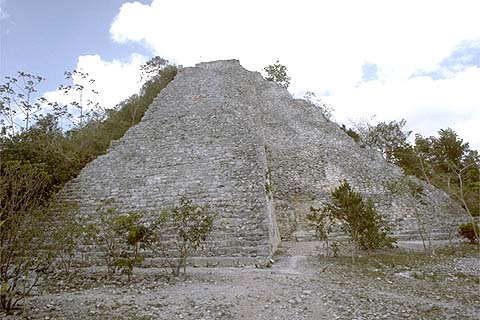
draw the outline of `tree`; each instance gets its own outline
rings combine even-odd
[[[461,167],[464,159],[469,149],[469,144],[463,142],[463,140],[458,137],[457,133],[450,128],[442,129],[438,131],[439,138],[433,137],[430,138],[432,146],[431,150],[432,162],[437,168],[437,171],[448,173],[450,173],[452,166],[457,167]]]
[[[170,65],[169,61],[158,56],[155,56],[149,60],[144,64],[142,64],[140,68],[141,70],[141,79],[147,81],[145,82],[154,81],[158,81],[160,77],[162,72],[166,67]]]
[[[409,145],[408,138],[412,131],[405,131],[404,128],[407,122],[403,119],[399,121],[392,120],[388,123],[384,122],[380,122],[375,125],[370,124],[368,120],[362,119],[353,123],[355,130],[347,129],[351,131],[344,130],[361,146],[370,148],[379,151],[388,162],[397,163],[400,159],[399,153],[402,153]]]
[[[417,221],[417,225],[424,249],[425,254],[429,255],[434,253],[433,249],[432,242],[431,232],[427,225],[429,221],[425,221],[418,207],[417,203],[422,204],[426,203],[423,199],[424,195],[425,197],[424,189],[421,185],[406,177],[403,178],[403,184],[405,182],[406,192],[410,197],[413,209],[413,213]]]
[[[358,247],[363,250],[367,250],[376,249],[384,247],[390,247],[395,240],[388,235],[389,230],[382,216],[376,210],[373,203],[369,198],[365,203],[359,193],[354,191],[345,179],[332,193],[332,203],[323,205],[323,212],[328,212],[333,219],[341,223],[341,227],[349,236],[353,244],[354,248]]]
[[[44,79],[43,77],[30,74],[25,72],[19,71],[16,78],[12,77],[5,77],[6,82],[0,85],[0,135],[13,137],[19,132],[28,131],[37,113],[47,104],[45,98],[41,97],[35,99],[34,95],[37,91],[37,87]]]
[[[75,70],[71,72],[66,70],[64,79],[73,81],[73,85],[59,85],[58,90],[63,92],[64,95],[73,98],[68,104],[63,104],[55,103],[55,108],[59,110],[58,115],[64,116],[73,123],[73,125],[81,128],[85,126],[87,118],[98,119],[102,120],[105,114],[105,110],[100,105],[97,101],[92,100],[94,96],[98,96],[98,91],[97,91],[91,87],[95,82],[95,80],[89,76],[89,74],[80,70]],[[79,97],[72,97],[77,93]]]
[[[275,64],[265,67],[264,70],[266,72],[266,76],[265,79],[269,81],[272,81],[276,83],[283,88],[287,88],[289,87],[291,78],[287,75],[287,67],[281,64],[280,64],[278,60]]]
[[[480,201],[478,201],[478,190],[480,182],[480,159],[477,151],[469,149],[468,143],[464,143],[451,128],[439,130],[439,137],[433,136],[426,138],[416,134],[415,145],[411,150],[414,156],[409,156],[410,161],[404,161],[402,166],[420,178],[437,187],[445,191],[471,215],[476,216],[480,214]]]
[[[177,68],[173,65],[169,63],[169,61],[158,56],[156,56],[145,62],[147,63],[141,65],[141,81],[145,81],[142,87],[139,95],[133,95],[128,99],[119,104],[120,108],[125,112],[128,112],[131,119],[132,125],[139,122],[146,109],[157,95],[175,76],[177,72]],[[148,101],[149,103],[145,103],[142,101]]]
[[[403,119],[399,121],[381,122],[374,126],[370,126],[366,139],[365,144],[370,147],[380,152],[388,162],[395,163],[398,161],[397,153],[408,146],[408,138],[412,131],[404,131],[404,127],[407,122]]]

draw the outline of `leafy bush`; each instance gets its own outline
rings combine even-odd
[[[168,64],[165,60],[154,58],[147,68],[149,79],[142,88],[140,93],[132,97],[120,105],[117,110],[106,111],[106,116],[82,118],[79,126],[65,133],[59,125],[59,118],[72,115],[61,111],[62,107],[54,103],[48,103],[42,98],[33,102],[28,99],[43,79],[22,72],[18,73],[19,80],[8,76],[6,84],[0,84],[0,262],[0,307],[8,312],[31,291],[40,275],[39,271],[49,267],[57,253],[61,264],[66,271],[70,270],[78,243],[83,257],[91,254],[83,249],[92,244],[98,234],[98,229],[93,225],[88,225],[84,228],[66,212],[51,210],[52,197],[64,184],[77,175],[86,164],[105,152],[112,141],[121,137],[133,125],[139,122],[150,104],[158,94],[176,75],[176,67]],[[115,243],[107,243],[106,247],[111,253],[115,253]],[[13,85],[17,82],[26,84],[25,88]],[[56,216],[57,213],[66,213],[62,216]]]
[[[149,242],[152,231],[145,225],[147,224],[141,222],[142,215],[138,213],[130,213],[126,216],[122,216],[116,217],[113,221],[113,228],[115,232],[124,242],[127,246],[123,248],[115,262],[115,266],[125,274],[127,274],[129,281],[133,272],[133,267],[139,265],[143,262],[144,258],[140,252],[140,249],[145,249]]]
[[[290,83],[291,78],[287,75],[287,67],[281,64],[280,64],[278,60],[275,64],[265,67],[264,70],[267,74],[265,78],[266,80],[275,82],[276,83],[280,86],[284,88],[288,88]]]
[[[388,235],[389,230],[382,216],[376,210],[370,198],[364,203],[360,193],[353,191],[351,187],[346,180],[343,180],[340,186],[335,189],[332,193],[333,203],[324,205],[322,209],[323,214],[328,216],[332,220],[340,222],[341,228],[347,233],[354,244],[363,250],[368,250],[386,247],[391,247],[395,240]]]
[[[105,200],[97,210],[100,217],[100,222],[97,227],[96,232],[96,242],[99,246],[101,250],[109,272],[113,274],[118,270],[127,275],[130,281],[134,266],[140,265],[144,258],[139,250],[146,248],[149,244],[152,230],[142,219],[143,215],[139,213],[133,212],[126,215],[120,215],[111,200]]]
[[[461,224],[458,231],[461,236],[469,240],[471,244],[475,244],[478,240],[480,229],[478,225],[473,223],[467,223],[465,224]]]
[[[199,249],[213,229],[213,224],[216,214],[210,211],[207,205],[203,206],[195,205],[189,198],[181,197],[179,206],[175,206],[171,209],[162,211],[157,223],[162,234],[157,237],[157,248],[163,252],[171,268],[174,275],[179,275],[182,267],[184,275],[186,272],[186,261],[188,257]],[[169,241],[163,240],[161,235],[173,233],[174,238]]]
[[[41,166],[29,164],[22,164],[16,161],[2,162],[0,168],[0,308],[8,313],[21,301],[25,298],[38,281],[42,271],[49,267],[53,259],[53,253],[44,251],[48,240],[48,228],[51,224],[51,217],[48,215],[44,200],[49,178]]]
[[[119,270],[130,278],[133,272],[134,266],[140,265],[144,259],[141,250],[149,249],[162,254],[171,268],[174,275],[179,275],[182,268],[185,275],[187,258],[201,247],[213,229],[213,224],[216,214],[210,211],[207,205],[203,206],[195,205],[192,201],[182,196],[179,206],[175,206],[169,210],[163,210],[152,224],[147,222],[142,213],[120,214],[111,199],[106,200],[96,209],[101,222],[96,224],[93,242],[97,244],[102,252],[108,272],[112,274]],[[148,215],[154,216],[154,212]]]
[[[149,80],[143,86],[139,94],[131,97],[118,105],[116,109],[106,110],[106,117],[95,117],[82,121],[82,125],[64,133],[59,123],[62,115],[54,113],[43,114],[35,117],[36,122],[27,126],[21,130],[10,130],[13,134],[0,133],[0,158],[4,161],[14,161],[41,165],[48,177],[44,198],[47,199],[68,181],[79,174],[80,170],[88,163],[100,155],[105,153],[112,140],[120,139],[130,127],[138,123],[159,92],[175,77],[177,70],[175,66],[166,64],[157,67],[159,58],[153,58],[148,70]],[[0,127],[8,115],[15,106],[0,105]],[[6,98],[17,93],[9,91],[16,89],[8,84],[0,85],[0,89],[8,87],[8,97],[4,91],[0,92],[0,98]],[[38,112],[39,104],[31,105],[31,102],[22,100],[19,105]],[[44,78],[38,77],[39,81]],[[18,110],[17,115],[21,114]]]

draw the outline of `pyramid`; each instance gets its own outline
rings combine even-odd
[[[378,209],[394,227],[394,232],[399,235],[415,234],[417,229],[413,206],[415,200],[391,191],[391,185],[403,178],[401,169],[387,162],[375,151],[361,148],[334,123],[326,119],[319,108],[304,100],[293,98],[286,89],[266,80],[258,73],[245,70],[236,59],[201,63],[194,67],[180,68],[176,77],[160,94],[149,108],[140,123],[129,129],[121,139],[112,142],[106,154],[99,157],[84,168],[78,177],[68,183],[60,194],[61,198],[78,201],[81,215],[94,217],[97,209],[104,199],[113,199],[121,212],[139,211],[150,212],[172,207],[184,196],[201,205],[208,204],[218,215],[213,233],[209,238],[210,250],[201,251],[194,259],[199,265],[238,265],[255,263],[272,255],[281,239],[293,239],[298,232],[310,231],[304,219],[311,206],[317,207],[330,200],[331,191],[345,178],[355,190],[372,199]],[[434,234],[445,235],[466,219],[465,212],[444,193],[417,180],[425,187],[425,195],[417,207],[428,220],[428,226]]]

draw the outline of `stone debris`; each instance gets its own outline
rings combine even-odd
[[[203,319],[235,320],[240,319],[290,320],[373,319],[416,319],[420,320],[455,319],[478,320],[480,301],[474,276],[455,269],[459,262],[457,257],[439,256],[428,262],[408,267],[412,277],[397,276],[406,266],[385,265],[372,268],[372,264],[353,263],[346,257],[325,259],[318,256],[307,243],[288,243],[286,255],[280,256],[271,269],[258,269],[253,267],[231,268],[189,268],[187,278],[168,278],[165,270],[153,269],[136,269],[130,283],[123,277],[105,279],[104,269],[93,273],[91,269],[78,270],[76,274],[59,281],[60,276],[46,280],[39,288],[40,294],[28,298],[27,302],[11,315],[0,314],[0,318],[5,320],[24,319],[70,319],[74,320],[121,319],[169,320],[174,319],[196,320]],[[77,285],[85,273],[98,280],[85,287]],[[478,270],[480,260],[478,254],[469,256],[467,263]],[[69,283],[70,290],[62,290]]]

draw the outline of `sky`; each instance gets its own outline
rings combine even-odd
[[[158,55],[179,65],[190,66],[198,62],[222,59],[238,59],[245,68],[256,72],[277,61],[286,66],[292,79],[289,92],[300,99],[306,91],[314,92],[317,98],[334,108],[334,120],[348,125],[361,119],[370,119],[374,122],[406,119],[408,129],[426,136],[435,135],[439,129],[452,128],[474,149],[480,150],[480,24],[480,4],[479,0],[395,0],[277,1],[154,0],[134,1],[110,0],[0,0],[0,78],[20,70],[46,77],[39,90],[46,98],[65,102],[69,99],[55,89],[64,82],[63,72],[77,68],[89,73],[99,94],[95,99],[106,107],[112,107],[138,91],[140,85],[139,66],[151,57]]]

